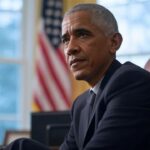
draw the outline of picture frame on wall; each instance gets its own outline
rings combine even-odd
[[[30,138],[30,131],[23,130],[19,131],[15,130],[7,130],[5,134],[3,145],[6,145],[19,138]]]

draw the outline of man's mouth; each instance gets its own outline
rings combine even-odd
[[[79,58],[75,58],[70,61],[70,66],[75,65],[85,60],[80,58]]]

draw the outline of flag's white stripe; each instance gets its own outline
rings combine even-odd
[[[44,77],[45,82],[49,92],[50,92],[50,96],[52,97],[53,104],[54,102],[56,106],[55,110],[63,110],[68,109],[68,106],[66,106],[65,100],[61,92],[62,92],[54,80],[53,76],[52,75],[48,70],[47,66],[47,63],[40,50],[38,52],[38,63],[41,73]],[[40,31],[42,33],[42,37],[44,38],[48,52],[49,55],[48,58],[52,64],[52,66],[57,76],[58,82],[60,82],[62,87],[64,88],[64,91],[68,99],[71,97],[71,86],[68,72],[67,72],[65,67],[62,63],[60,59],[57,55],[57,52],[53,49],[48,40],[43,31]],[[42,105],[43,111],[49,110],[53,110],[52,106],[50,105],[51,103],[47,101],[51,101],[49,100],[48,100],[44,90],[43,86],[41,82],[40,83],[37,77],[36,81],[36,85],[35,88],[36,96],[38,97],[40,105]],[[43,28],[39,28],[41,29],[43,30]]]
[[[37,76],[35,76],[35,85],[34,90],[35,88],[35,92],[36,98],[37,96],[40,101],[39,102],[43,109],[44,110],[52,110],[52,108],[50,104],[48,102],[47,98],[46,98],[44,93],[43,90],[41,83],[39,81]]]
[[[60,92],[59,94],[59,91],[54,80],[53,79],[52,75],[50,74],[49,74],[46,64],[45,59],[42,53],[41,52],[42,51],[39,51],[40,53],[40,58],[41,56],[39,64],[43,75],[44,75],[44,79],[49,91],[50,94],[51,92],[52,100],[56,105],[57,108],[60,109],[65,108],[67,107],[65,102],[63,101],[65,101],[62,96]]]
[[[70,96],[71,90],[71,86],[70,81],[69,72],[66,72],[66,68],[65,70],[64,66],[60,60],[57,56],[55,51],[46,37],[44,33],[43,32],[42,36],[45,42],[46,46],[48,49],[49,54],[49,58],[51,61],[54,67],[54,69],[56,73],[59,77],[59,81],[64,88],[64,91],[68,93],[66,94]]]

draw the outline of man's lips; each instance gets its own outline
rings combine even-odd
[[[84,61],[86,59],[78,58],[74,58],[76,59],[72,59],[70,62],[70,66],[71,66],[76,63]]]

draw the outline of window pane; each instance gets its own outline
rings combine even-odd
[[[133,62],[134,63],[138,65],[143,68],[144,68],[144,67],[146,63],[150,57],[150,53],[149,55],[136,55],[138,56],[134,55],[126,55],[122,56],[124,55],[120,56],[117,56],[117,59],[122,63],[126,62],[127,61]]]
[[[21,53],[21,47],[20,49],[21,39],[21,17],[20,13],[4,12],[0,12],[0,20],[1,18],[0,27],[0,58],[4,57],[11,58],[16,58],[20,57]]]
[[[21,9],[22,7],[22,0],[0,0],[0,9],[5,10],[13,10],[17,11]]]
[[[20,59],[22,55],[21,39],[22,23],[21,25],[22,17],[22,13],[23,1],[21,0],[0,0],[0,61],[0,113],[0,144],[2,144],[4,136],[4,134],[7,129],[11,130],[12,129],[18,129],[20,124],[20,116],[21,112],[20,108],[21,104],[21,95],[20,97],[22,84],[21,83],[21,78],[22,74],[21,73],[23,65],[21,64],[15,64],[16,60]],[[7,65],[7,61],[8,59],[9,63]]]
[[[150,29],[149,31],[150,25],[150,17],[149,13],[150,7],[150,1],[148,0],[132,0],[134,1],[127,0],[119,1],[115,0],[111,1],[99,1],[101,0],[97,1],[111,10],[115,16],[118,22],[119,28],[120,31],[123,36],[123,43],[120,49],[117,53],[120,54],[134,54],[141,53],[139,54],[146,53],[144,54],[150,53],[149,40],[150,42]]]
[[[0,114],[16,114],[18,110],[20,103],[19,104],[20,100],[19,102],[20,97],[19,93],[21,92],[20,89],[20,75],[21,77],[20,70],[20,65],[12,64],[0,64]]]

